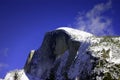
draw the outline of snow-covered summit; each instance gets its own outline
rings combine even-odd
[[[72,39],[79,41],[84,41],[89,37],[93,36],[93,34],[80,30],[71,28],[69,27],[59,27],[61,28],[57,28],[57,30],[63,30],[70,35]]]

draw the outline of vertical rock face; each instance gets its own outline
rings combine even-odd
[[[27,59],[26,63],[24,67],[24,70],[20,70],[11,72],[6,75],[5,80],[10,80],[9,77],[13,77],[11,79],[14,80],[14,79],[17,73],[17,78],[20,77],[20,73],[24,74],[22,76],[26,78],[21,78],[15,80],[120,80],[120,37],[112,37],[108,36],[98,37],[86,32],[70,28],[64,27],[51,31],[46,33],[42,44],[41,47],[34,51],[32,50],[29,55]]]
[[[81,36],[82,34],[76,33],[77,32],[73,32],[70,34],[71,29],[68,28],[64,29],[60,28],[62,29],[60,29],[46,33],[46,34],[44,38],[43,42],[41,46],[38,50],[36,50],[32,59],[29,67],[31,68],[27,70],[25,68],[25,70],[31,74],[37,76],[35,77],[39,77],[44,78],[46,76],[50,76],[46,74],[50,73],[50,69],[54,68],[57,69],[59,67],[60,63],[61,62],[59,62],[54,65],[55,61],[57,61],[65,52],[66,51],[68,50],[69,53],[68,58],[64,67],[62,70],[66,72],[74,60],[75,57],[79,48],[80,44],[82,41],[83,40],[81,39],[80,38],[81,41],[80,43],[79,39],[77,36],[79,34],[80,36],[81,38],[84,38],[84,36]],[[78,32],[81,32],[77,30],[75,30]],[[87,37],[85,35],[86,39]],[[84,31],[83,33],[85,33]]]
[[[49,78],[50,76],[56,74],[57,70],[58,70],[61,63],[61,55],[62,57],[64,53],[65,54],[66,50],[67,51],[66,55],[68,52],[68,57],[66,57],[65,65],[61,67],[62,73],[60,74],[66,74],[67,76],[67,73],[75,58],[78,52],[78,50],[80,46],[84,41],[90,37],[94,36],[93,35],[85,32],[69,28],[60,28],[54,31],[48,32],[47,32],[44,38],[43,42],[41,46],[38,50],[36,50],[30,64],[29,63],[29,68],[25,69],[25,71],[32,75],[37,76],[35,77],[39,77],[43,79]]]

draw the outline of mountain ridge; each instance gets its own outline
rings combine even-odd
[[[24,80],[109,80],[119,80],[120,78],[120,68],[119,70],[120,64],[120,60],[119,56],[120,52],[120,37],[112,37],[108,36],[100,37],[95,36],[92,34],[82,31],[79,30],[66,27],[62,27],[57,29],[46,33],[42,43],[41,47],[34,51],[34,50],[31,51],[28,57],[25,65],[23,69],[22,70],[18,70],[11,72],[6,75],[5,80],[10,80],[10,77],[12,80],[16,79],[15,78],[16,73],[18,78],[21,75],[18,73],[22,73],[25,78]],[[22,80],[21,77],[17,80]],[[11,75],[10,74],[10,73],[14,75],[13,76]]]

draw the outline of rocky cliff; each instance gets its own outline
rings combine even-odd
[[[27,59],[26,63],[23,69],[19,70],[15,70],[10,72],[5,76],[5,80],[120,80],[120,37],[110,36],[106,36],[98,37],[86,32],[70,28],[64,27],[54,30],[46,33],[43,41],[41,47],[36,50],[32,50],[29,55]]]

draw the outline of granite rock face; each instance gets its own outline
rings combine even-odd
[[[110,36],[106,36],[98,37],[86,32],[70,28],[64,27],[51,31],[46,33],[43,41],[41,47],[34,51],[32,50],[29,55],[27,59],[26,63],[23,69],[10,72],[6,75],[5,80],[14,80],[14,79],[17,73],[17,79],[15,80],[23,80],[23,76],[24,78],[25,76],[24,80],[120,80],[120,37]],[[22,74],[22,78],[20,78],[21,72]],[[10,77],[12,77],[11,79],[7,79]]]

